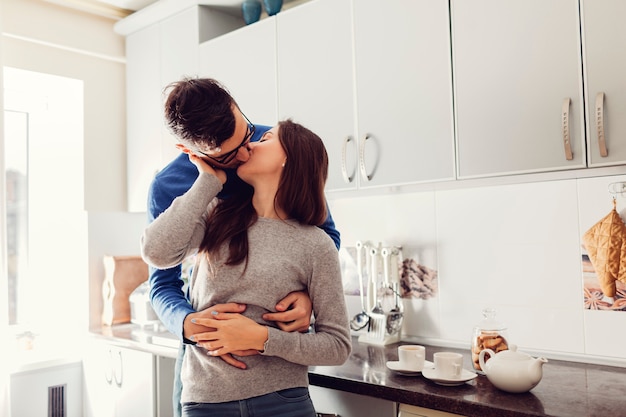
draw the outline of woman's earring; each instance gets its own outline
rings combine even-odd
[[[282,165],[282,167],[285,167],[285,162],[283,162]]]

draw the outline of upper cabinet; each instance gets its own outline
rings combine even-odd
[[[169,132],[165,124],[163,115],[164,89],[168,84],[188,76],[197,76],[199,71],[198,45],[201,41],[233,30],[243,25],[243,21],[232,16],[221,13],[203,6],[193,6],[126,34],[127,75],[127,164],[128,210],[132,212],[146,212],[147,193],[154,175],[179,153],[175,146],[176,140]]]
[[[382,8],[379,1],[317,0],[277,15],[278,92],[279,118],[290,117],[315,131],[325,142],[329,155],[328,191],[387,186],[454,178],[454,161],[452,103],[448,8],[443,2],[404,0],[387,0]]]
[[[405,184],[454,179],[454,141],[449,21],[448,2],[425,0],[388,0],[383,3],[376,0],[354,1],[354,16],[357,129],[361,156],[361,187]]]
[[[455,92],[458,177],[463,178],[578,168],[586,167],[580,31],[577,0],[517,0],[504,2],[499,0],[451,0],[452,46]]]
[[[327,184],[327,189],[354,189],[357,183],[355,146],[356,140],[355,124],[352,37],[351,16],[351,2],[347,0],[317,0],[277,14],[277,29],[278,113],[280,119],[291,118],[311,129],[324,140],[329,157],[329,170]],[[342,174],[342,163],[349,158],[352,163],[343,169],[347,174]],[[350,156],[341,153],[343,148]]]
[[[626,13],[626,2],[613,0],[582,0],[582,16],[583,51],[585,74],[585,94],[587,98],[587,135],[588,157],[589,167],[621,164],[626,163],[626,120],[623,116],[626,111],[626,56],[622,53],[626,39],[626,27],[622,20]]]
[[[178,153],[162,119],[163,87],[181,77],[198,75],[216,78],[230,90],[245,114],[255,123],[270,125],[288,117],[310,128],[324,140],[330,160],[327,191],[346,191],[442,181],[626,164],[626,120],[619,116],[626,111],[626,59],[620,54],[626,30],[619,17],[626,14],[626,3],[613,0],[449,0],[310,0],[246,26],[241,18],[203,5],[183,6],[147,26],[140,12],[129,16],[124,28],[143,20],[142,27],[127,31],[128,149],[128,185],[130,210],[144,211],[148,187],[155,173]],[[168,8],[180,4],[168,1]]]
[[[201,44],[199,50],[200,76],[213,78],[223,83],[236,100],[242,111],[252,122],[259,124],[274,125],[277,121],[277,87],[276,64],[276,18],[268,18]]]

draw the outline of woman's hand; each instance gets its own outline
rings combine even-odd
[[[190,160],[197,168],[199,172],[204,173],[208,173],[213,175],[217,177],[219,181],[223,184],[226,182],[227,178],[225,171],[221,170],[222,169],[217,169],[210,165],[203,159],[194,154],[189,152],[188,155]]]
[[[196,319],[204,317],[211,318],[214,311],[221,312],[240,313],[246,310],[246,305],[235,303],[228,303],[224,304],[219,304],[198,312],[192,313],[185,318],[183,326],[183,333],[185,338],[191,340],[194,334],[210,332],[216,330],[195,323]],[[235,358],[230,354],[220,355],[220,358],[230,365],[240,369],[246,369],[247,365],[243,362]],[[250,356],[258,353],[258,350],[251,350],[247,351],[232,352],[238,356]]]
[[[210,165],[207,161],[202,158],[198,156],[190,149],[181,143],[177,143],[176,146],[180,151],[187,154],[190,160],[197,168],[200,173],[205,172],[213,175],[217,177],[223,185],[227,179],[226,173],[222,170],[214,167]]]
[[[240,356],[246,356],[251,354],[255,354],[263,350],[264,344],[268,338],[268,329],[264,326],[257,323],[255,321],[237,313],[222,313],[215,311],[212,314],[213,318],[194,318],[192,323],[215,329],[212,331],[194,334],[190,339],[206,349],[211,356],[219,356],[231,353]]]

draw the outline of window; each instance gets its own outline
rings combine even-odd
[[[87,231],[87,216],[84,210],[83,148],[83,84],[80,80],[4,67],[4,186],[6,245],[6,292],[9,298],[7,315],[9,325],[14,326],[17,332],[29,331],[35,334],[50,334],[86,328],[88,320]]]

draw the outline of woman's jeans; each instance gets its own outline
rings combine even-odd
[[[182,406],[182,413],[183,417],[211,417],[215,416],[226,417],[315,417],[316,415],[312,402],[310,398],[308,388],[302,387],[297,387],[279,391],[256,397],[243,400],[220,403],[184,403]]]

